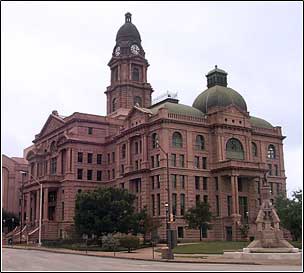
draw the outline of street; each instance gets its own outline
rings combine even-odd
[[[43,251],[14,249],[2,248],[2,271],[85,271],[301,271],[301,266],[279,265],[250,265],[228,264],[212,264],[182,263],[160,262],[148,261],[132,260],[109,258],[95,257],[67,254],[52,253]]]

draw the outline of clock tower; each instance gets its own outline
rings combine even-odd
[[[125,13],[125,24],[117,31],[116,42],[112,54],[112,58],[108,64],[111,70],[111,84],[107,88],[106,92],[107,98],[107,115],[116,116],[126,116],[135,104],[146,108],[151,105],[151,95],[153,91],[152,87],[147,81],[147,69],[149,65],[147,60],[145,58],[145,53],[141,43],[141,37],[136,27],[132,22],[131,17],[131,13]]]

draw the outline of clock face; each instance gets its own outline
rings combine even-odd
[[[120,46],[116,47],[115,52],[115,56],[119,56],[120,54],[120,47],[118,47]]]
[[[131,47],[131,52],[136,55],[139,54],[140,50],[141,49],[137,46],[139,45],[133,44]]]

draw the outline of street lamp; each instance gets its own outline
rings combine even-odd
[[[168,202],[165,203],[166,211],[166,220],[167,240],[168,250],[168,254],[167,258],[170,259],[174,259],[174,255],[172,249],[172,240],[170,232],[171,231],[170,222],[171,205],[170,198],[170,191],[169,172],[169,154],[160,146],[159,141],[160,140],[156,139],[156,147],[161,149],[160,150],[166,155],[167,171],[167,192]],[[168,214],[168,218],[167,216]]]
[[[32,179],[40,185],[40,205],[39,222],[39,237],[38,246],[41,247],[41,234],[42,218],[42,184],[30,174],[29,173],[24,171],[19,171],[23,174],[26,173],[30,175]]]

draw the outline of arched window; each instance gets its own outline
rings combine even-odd
[[[116,111],[117,107],[117,100],[115,97],[112,101],[112,112]]]
[[[256,158],[257,154],[257,146],[253,141],[252,143],[252,152],[253,156],[255,156]]]
[[[140,73],[139,68],[135,67],[132,69],[132,80],[136,81],[140,81],[139,80]]]
[[[137,96],[135,96],[134,99],[134,105],[139,104],[137,105],[142,106],[142,101],[141,97]]]
[[[201,135],[197,135],[196,138],[196,143],[195,145],[196,149],[200,150],[204,150],[205,148],[205,144],[204,137]]]
[[[226,158],[229,159],[236,159],[243,160],[244,158],[244,151],[241,143],[238,139],[232,138],[230,139],[229,139],[226,145]]]
[[[270,144],[268,147],[268,158],[273,159],[275,159],[276,156],[275,149],[274,145]]]
[[[157,133],[153,133],[152,136],[152,147],[153,149],[157,148],[158,136],[158,134]]]
[[[172,141],[173,147],[180,148],[182,148],[182,135],[178,132],[174,132],[173,134]]]

